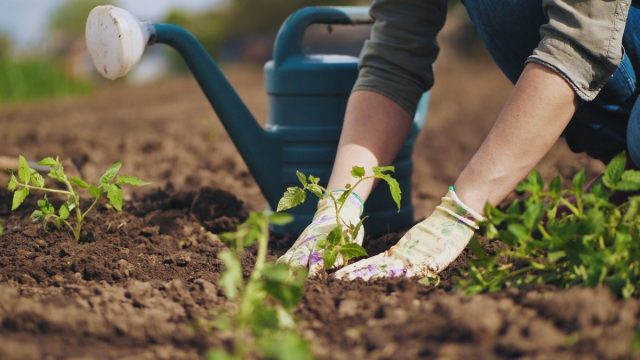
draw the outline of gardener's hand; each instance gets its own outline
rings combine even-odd
[[[430,216],[410,229],[395,246],[384,252],[373,257],[359,261],[336,272],[336,277],[346,280],[353,280],[359,278],[366,280],[380,278],[403,277],[420,277],[433,276],[447,267],[452,261],[456,259],[469,242],[478,226],[475,221],[482,221],[483,217],[460,201],[451,187],[446,196],[442,198],[442,202]]]
[[[309,276],[315,275],[323,268],[323,250],[317,247],[317,243],[321,240],[325,239],[329,233],[337,225],[334,205],[330,198],[326,198],[319,201],[318,208],[310,225],[304,230],[290,249],[281,257],[276,261],[280,263],[287,263],[294,266],[301,266],[309,269]],[[355,194],[351,194],[346,200],[340,213],[343,226],[346,230],[348,224],[356,225],[360,220],[363,210],[363,203]],[[353,241],[361,246],[364,236],[364,232],[362,227]],[[339,254],[334,267],[342,266],[344,261]],[[333,193],[338,197],[342,191]]]

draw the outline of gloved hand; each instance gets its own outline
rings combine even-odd
[[[452,261],[456,259],[469,242],[478,226],[475,221],[483,221],[483,216],[461,202],[455,193],[454,188],[450,187],[448,192],[430,216],[410,229],[400,240],[397,244],[385,252],[350,265],[336,272],[335,277],[345,280],[352,280],[359,278],[366,280],[380,278],[403,277],[420,277],[433,276],[446,268]]]
[[[323,250],[317,247],[317,243],[326,238],[329,233],[336,225],[336,215],[333,203],[330,198],[324,198],[318,202],[318,208],[311,223],[301,234],[289,250],[281,257],[276,261],[279,263],[285,263],[295,266],[301,266],[309,269],[309,276],[314,276],[323,268]],[[356,194],[352,193],[346,200],[340,212],[340,216],[343,224],[343,229],[347,229],[349,224],[356,225],[360,220],[363,210],[363,202]],[[353,242],[361,245],[364,237],[364,231],[362,226]],[[343,265],[344,261],[341,255],[339,255],[333,267],[338,267]],[[340,196],[343,190],[332,192],[336,198]]]

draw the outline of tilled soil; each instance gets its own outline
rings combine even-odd
[[[147,86],[109,85],[89,97],[0,107],[2,155],[25,154],[29,159],[58,154],[71,170],[94,182],[109,164],[120,159],[125,161],[123,172],[153,181],[153,185],[133,193],[127,192],[128,201],[122,214],[100,206],[88,219],[82,242],[76,243],[66,232],[46,231],[28,219],[36,197],[31,197],[19,212],[9,212],[10,194],[0,190],[0,218],[7,230],[0,238],[0,359],[80,358],[113,359],[199,359],[210,348],[224,345],[220,334],[206,332],[195,323],[213,319],[213,313],[230,305],[216,284],[222,268],[216,254],[224,247],[216,234],[233,229],[252,210],[262,209],[266,204],[243,162],[192,79],[174,78]],[[607,289],[558,289],[542,287],[525,291],[512,290],[468,297],[452,289],[452,277],[467,264],[464,255],[442,277],[443,283],[434,288],[408,280],[368,282],[342,282],[331,279],[309,280],[298,314],[303,335],[310,340],[317,359],[513,358],[574,358],[615,359],[637,357],[630,348],[640,320],[640,305],[637,299],[615,299]],[[450,28],[456,24],[450,20],[442,36],[442,53],[436,65],[436,81],[427,123],[416,144],[413,200],[417,220],[423,217],[436,203],[481,142],[511,87],[482,51],[463,59],[451,47],[458,39]],[[236,66],[225,69],[234,85],[260,120],[266,115],[267,103],[259,67]],[[546,179],[558,172],[569,179],[578,168],[586,167],[590,177],[602,169],[602,165],[581,155],[571,154],[561,140],[540,166]],[[400,239],[401,233],[364,241],[371,254],[379,253]],[[293,238],[272,238],[271,257],[276,258],[291,242]],[[254,252],[251,248],[242,260],[246,275],[252,267]]]

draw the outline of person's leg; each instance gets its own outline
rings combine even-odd
[[[594,101],[582,104],[565,130],[563,134],[570,148],[575,152],[582,152],[606,162],[613,156],[625,148],[627,127],[630,111],[637,96],[636,72],[640,66],[640,11],[633,6],[630,11],[623,41],[626,53],[621,65],[609,82]],[[537,46],[540,40],[539,29],[547,20],[542,10],[541,0],[466,0],[465,5],[470,17],[474,23],[479,34],[495,62],[510,80],[515,83],[521,73],[527,58]]]

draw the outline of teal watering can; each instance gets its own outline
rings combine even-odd
[[[174,25],[141,22],[125,10],[111,6],[100,6],[93,9],[87,20],[86,33],[87,46],[97,70],[105,77],[113,79],[123,76],[139,61],[147,45],[162,43],[171,46],[181,54],[247,165],[270,206],[274,210],[286,187],[297,184],[296,170],[319,177],[326,183],[330,175],[337,147],[348,97],[358,74],[358,59],[352,56],[307,54],[303,51],[302,40],[305,30],[312,24],[334,24],[355,25],[372,23],[367,7],[306,7],[292,14],[281,27],[275,43],[274,58],[265,65],[266,88],[269,100],[269,112],[265,129],[260,126],[214,61],[194,36],[182,28]],[[411,202],[412,149],[416,135],[423,126],[428,104],[428,93],[424,93],[418,106],[411,135],[407,139],[394,163],[396,170],[395,176],[401,187],[403,195],[402,207],[398,212],[386,187],[378,185],[367,202],[365,227],[368,234],[377,235],[407,228],[413,224],[413,208]],[[294,221],[286,226],[273,229],[279,233],[298,234],[309,224],[315,211],[316,202],[308,201],[303,206],[293,209]]]

